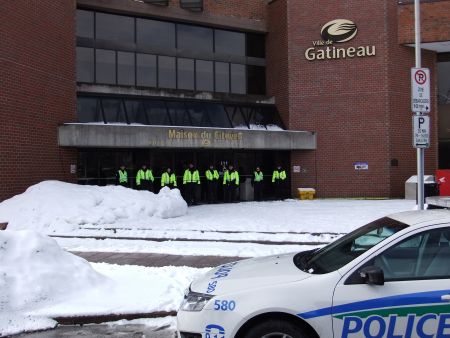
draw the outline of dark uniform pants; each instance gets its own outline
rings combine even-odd
[[[217,203],[217,196],[218,184],[217,180],[208,180],[207,183],[207,202],[210,203]]]
[[[261,201],[263,196],[262,191],[263,193],[263,182],[254,182],[254,200],[257,201]]]

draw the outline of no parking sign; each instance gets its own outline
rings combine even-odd
[[[430,73],[429,69],[425,68],[412,68],[411,71],[412,103],[412,112],[419,113],[429,113],[431,104],[430,97]]]

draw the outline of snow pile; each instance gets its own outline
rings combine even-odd
[[[26,229],[49,232],[56,230],[73,230],[81,226],[97,226],[113,224],[119,221],[147,221],[154,216],[158,218],[172,218],[187,214],[187,205],[178,190],[163,189],[157,194],[145,191],[137,191],[118,186],[99,187],[95,186],[84,186],[54,181],[46,181],[30,187],[22,194],[0,203],[0,221],[9,222],[8,228],[17,230]]]
[[[38,328],[46,328],[54,326],[55,322],[47,318],[30,316],[29,311],[49,305],[56,302],[60,302],[84,293],[82,288],[94,288],[110,284],[109,280],[94,270],[88,262],[61,249],[54,240],[31,231],[0,231],[0,336],[14,333],[24,330],[30,330]]]

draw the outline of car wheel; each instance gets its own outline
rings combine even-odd
[[[267,320],[256,325],[250,328],[245,335],[244,338],[313,338],[313,336],[309,335],[300,327],[288,321],[282,320]]]

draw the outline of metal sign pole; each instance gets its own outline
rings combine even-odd
[[[418,206],[419,210],[424,210],[424,148],[417,148],[417,186]],[[414,5],[415,3],[415,48],[416,68],[421,68],[421,33],[420,10],[420,0],[415,0]],[[418,115],[422,115],[419,112]]]

